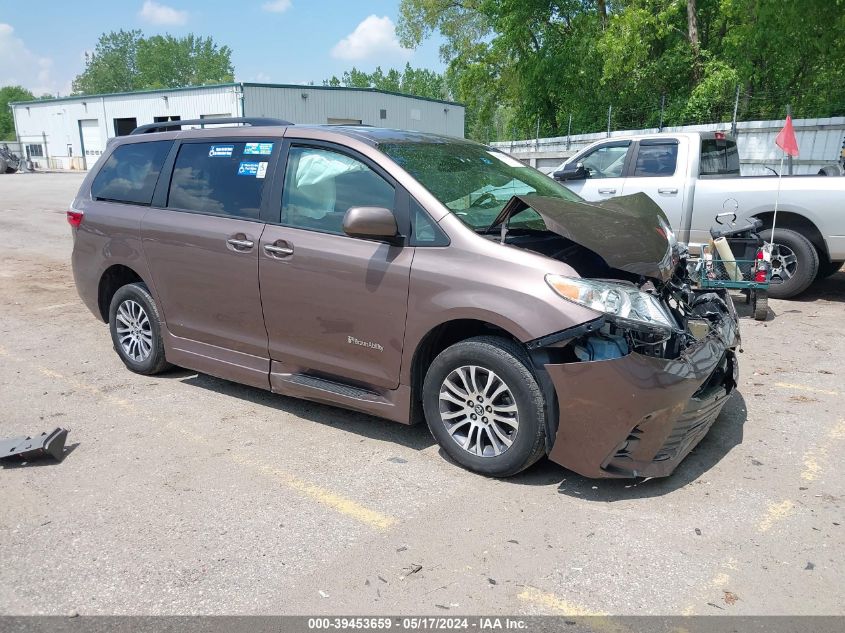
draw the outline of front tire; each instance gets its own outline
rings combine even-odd
[[[141,283],[132,283],[119,288],[112,298],[109,310],[109,327],[115,350],[127,368],[136,373],[147,375],[157,374],[169,368],[170,364],[166,361],[161,330],[161,321],[157,307],[145,284]]]
[[[491,336],[480,336],[456,343],[437,356],[427,371],[423,387],[423,406],[427,423],[432,434],[446,453],[464,468],[487,476],[508,477],[528,468],[543,455],[545,446],[545,401],[524,349],[509,339]]]
[[[785,299],[796,296],[808,288],[816,278],[819,266],[819,259],[818,254],[811,242],[803,235],[793,230],[776,228],[776,239],[772,255],[772,278],[779,278],[783,283],[769,285],[768,293],[772,298]],[[767,242],[771,242],[772,230],[767,230],[760,233],[760,237]]]

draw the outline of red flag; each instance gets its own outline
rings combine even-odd
[[[786,119],[786,123],[784,127],[776,137],[775,142],[784,152],[791,156],[798,156],[799,150],[797,141],[792,122],[791,116],[788,115]]]

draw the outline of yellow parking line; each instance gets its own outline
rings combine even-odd
[[[783,520],[792,514],[794,510],[794,502],[788,499],[778,503],[770,503],[764,516],[758,525],[758,531],[762,533],[769,531],[775,524]]]
[[[575,617],[600,616],[605,616],[606,614],[589,610],[579,606],[571,604],[561,599],[557,596],[551,593],[544,592],[539,589],[534,587],[526,586],[518,596],[519,599],[525,602],[529,602],[563,614]]]
[[[593,611],[567,602],[555,595],[527,585],[517,596],[519,600],[530,603],[560,614],[571,617],[587,618],[589,619],[578,624],[584,626],[589,629],[603,633],[633,633],[630,629],[615,621],[605,613]]]
[[[836,396],[840,395],[839,392],[797,384],[780,382],[773,383],[777,387],[826,395]]]

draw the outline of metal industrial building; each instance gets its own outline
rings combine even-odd
[[[459,137],[464,137],[464,107],[458,103],[418,97],[366,88],[356,88],[248,83],[239,82],[221,85],[69,97],[10,104],[21,152],[40,168],[89,169],[104,151],[109,138],[127,134],[139,125],[164,121],[239,116],[270,117],[284,119],[295,123],[358,124],[437,133]]]

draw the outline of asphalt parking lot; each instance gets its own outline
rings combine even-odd
[[[185,370],[148,378],[127,372],[113,351],[107,329],[78,301],[70,269],[71,236],[64,213],[83,177],[77,174],[0,175],[0,438],[68,426],[70,452],[61,464],[47,460],[0,470],[0,614],[569,614],[845,614],[845,487],[845,413],[842,406],[845,389],[845,270],[818,284],[797,301],[772,301],[768,322],[753,322],[742,304],[741,384],[708,436],[670,478],[644,481],[593,481],[545,461],[509,481],[490,480],[468,473],[446,461],[424,426],[407,427],[359,414],[278,396]]]

